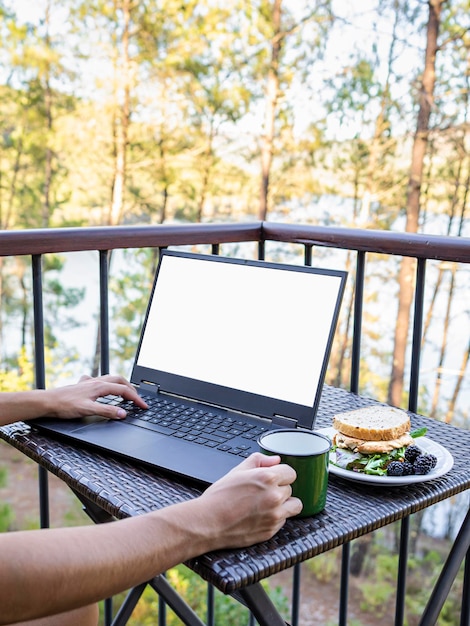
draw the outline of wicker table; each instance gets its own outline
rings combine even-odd
[[[326,508],[322,513],[310,518],[289,520],[281,531],[271,540],[248,548],[208,553],[192,560],[186,564],[204,579],[223,592],[239,598],[249,607],[260,624],[274,626],[285,623],[275,610],[259,583],[263,579],[303,561],[407,516],[470,488],[470,432],[424,417],[412,414],[412,428],[427,426],[427,435],[450,450],[458,450],[452,470],[441,478],[404,487],[385,488],[346,481],[330,474]],[[23,422],[0,428],[0,437],[63,480],[96,511],[103,511],[116,518],[134,516],[197,496],[201,491],[195,486],[146,468],[41,434]],[[467,551],[470,541],[470,522],[467,515],[422,621],[427,626],[433,623],[431,616],[438,612],[457,570]],[[336,413],[374,404],[372,400],[341,390],[325,386],[315,428],[330,426],[332,416]],[[186,624],[202,624],[199,619],[181,610],[180,616]],[[164,581],[160,581],[163,586],[156,589],[165,596]],[[101,521],[97,513],[95,521]]]

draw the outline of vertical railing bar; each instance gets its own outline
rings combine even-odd
[[[34,322],[35,353],[34,357],[35,363],[35,384],[37,389],[46,389],[45,361],[44,328],[42,274],[42,255],[38,255],[32,255],[33,298]]]
[[[220,244],[216,243],[214,244],[212,244],[211,251],[213,255],[219,255],[220,249]]]
[[[304,243],[304,263],[307,267],[312,265],[312,255],[313,245],[311,244],[306,243],[305,245]]]
[[[292,605],[291,616],[292,626],[298,626],[299,622],[300,612],[300,597],[301,575],[301,563],[294,565],[293,577],[292,598]]]
[[[100,371],[101,375],[109,374],[109,323],[108,272],[109,271],[108,262],[109,254],[107,250],[99,250],[99,283],[100,287],[99,291],[100,297]],[[104,622],[105,626],[110,626],[113,621],[113,598],[106,598],[104,601]]]
[[[422,258],[417,258],[415,295],[413,329],[412,350],[410,372],[410,381],[408,405],[408,409],[413,412],[417,411],[418,404],[419,382],[419,375],[424,304],[426,259]],[[408,554],[410,527],[410,520],[407,516],[401,522],[400,545],[395,618],[395,626],[402,626],[404,619]]]
[[[350,390],[354,393],[358,394],[359,386],[360,360],[362,321],[364,289],[365,261],[365,252],[359,250],[357,254],[356,267],[354,310],[353,333],[351,368]]]
[[[158,597],[158,626],[166,626],[166,603],[164,599],[159,596]]]
[[[33,306],[34,324],[34,351],[35,373],[35,386],[39,389],[46,389],[44,330],[43,301],[42,274],[42,255],[32,255]],[[38,466],[38,479],[40,524],[41,528],[48,528],[50,524],[48,477],[48,472],[44,467]]]
[[[113,602],[112,598],[106,598],[104,601],[104,618],[103,616],[104,624],[106,626],[111,626],[113,622]]]
[[[166,602],[160,594],[158,597],[158,626],[166,626],[167,620],[166,621],[167,613],[167,609]],[[158,246],[159,254],[159,262],[160,260],[162,251],[168,248],[168,246]],[[166,578],[166,572],[162,572],[162,576]]]
[[[159,595],[158,600],[158,626],[166,626],[167,620],[166,621],[167,613],[167,607],[165,602],[161,595]],[[168,246],[159,246],[159,259],[160,261],[162,251],[168,248]],[[166,572],[163,572],[161,576],[166,577]]]
[[[395,626],[402,626],[404,622],[406,591],[406,582],[408,555],[408,551],[410,528],[410,515],[401,520],[400,543],[398,568],[395,615]]]
[[[128,622],[132,614],[132,613],[147,585],[147,583],[143,583],[130,590],[127,595],[125,600],[119,609],[116,616],[113,621],[111,626],[125,626]]]
[[[265,260],[265,240],[262,240],[258,241],[258,259],[261,260]],[[254,626],[255,622],[255,620],[254,616],[250,611],[249,618],[249,626]]]
[[[352,392],[357,394],[359,390],[360,360],[364,288],[365,266],[365,251],[357,251],[356,266],[354,308],[353,333],[351,363],[350,388]],[[341,574],[339,616],[339,626],[346,626],[347,622],[349,587],[350,551],[350,543],[345,543],[342,549]]]
[[[423,319],[426,259],[422,258],[417,258],[414,314],[411,364],[408,409],[413,412],[416,412],[418,404],[419,380],[419,373]],[[395,619],[395,626],[402,626],[404,619],[404,614],[406,590],[406,584],[410,522],[409,517],[405,517],[401,523],[399,565],[398,572],[396,606]]]
[[[470,623],[470,554],[468,551],[465,559],[464,570],[464,576],[463,580],[462,597],[461,611],[460,622],[460,626],[468,626]]]
[[[40,513],[40,528],[48,528],[50,524],[49,503],[49,490],[48,475],[47,471],[44,467],[40,466],[38,469],[39,495]]]
[[[418,405],[419,379],[420,358],[423,321],[425,279],[426,259],[422,258],[418,258],[417,263],[416,278],[413,334],[411,364],[408,409],[416,413]]]
[[[439,616],[457,575],[464,560],[468,558],[470,547],[470,509],[461,525],[453,544],[436,582],[420,619],[419,626],[437,625]],[[468,626],[468,622],[461,622],[461,626]],[[465,562],[465,570],[468,568]]]
[[[215,626],[215,594],[213,585],[207,582],[207,626]]]
[[[166,626],[167,621],[166,620],[167,612],[167,608],[165,600],[163,599],[161,595],[159,595],[158,598],[158,626]],[[165,572],[161,575],[166,578],[166,572]]]
[[[346,626],[347,624],[348,603],[349,591],[350,556],[351,546],[350,541],[342,545],[341,573],[340,580],[340,593],[338,626]]]
[[[109,287],[109,272],[108,263],[109,251],[105,250],[99,250],[100,271],[100,346],[100,370],[101,374],[108,374],[110,370],[109,357],[109,295],[108,291]]]

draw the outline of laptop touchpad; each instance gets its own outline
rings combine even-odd
[[[108,448],[117,452],[128,453],[143,445],[146,441],[146,434],[144,430],[124,423],[112,420],[106,420],[94,423],[75,430],[74,437],[78,439]],[[167,440],[168,438],[152,431],[151,435],[152,441],[162,439]]]

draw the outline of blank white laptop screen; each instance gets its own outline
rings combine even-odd
[[[341,276],[276,269],[264,266],[224,263],[173,256],[163,256],[137,360],[137,365],[306,406],[312,406],[320,379],[342,282]]]

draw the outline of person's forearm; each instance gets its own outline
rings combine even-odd
[[[218,542],[206,535],[202,517],[199,513],[199,502],[195,500],[165,509],[156,513],[100,526],[87,526],[78,528],[15,532],[0,535],[0,625],[57,613],[88,604],[116,594],[148,580],[169,568],[208,550]]]
[[[15,422],[21,420],[23,421],[47,415],[52,409],[49,392],[42,390],[31,390],[33,391],[13,392],[7,392],[1,393],[0,414],[0,426]]]
[[[266,456],[259,453],[252,455],[214,484],[209,486],[200,497],[139,517],[98,526],[6,533],[0,536],[0,625],[64,612],[114,595],[148,580],[171,567],[210,550],[248,546],[269,539],[284,525],[286,518],[299,513],[303,507],[301,501],[291,496],[295,470],[281,463],[278,456]]]

